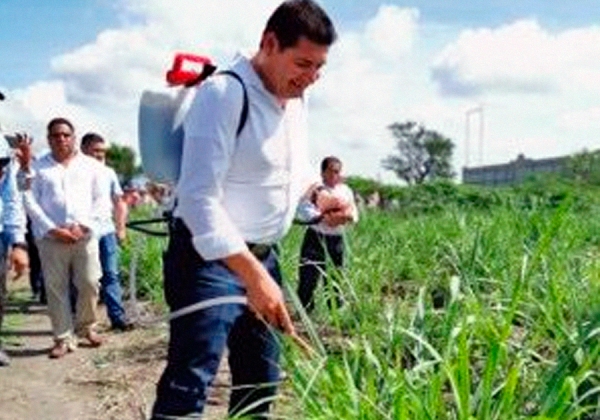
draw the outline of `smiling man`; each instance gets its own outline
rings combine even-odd
[[[281,277],[275,246],[290,227],[300,197],[314,184],[307,155],[306,118],[303,96],[305,90],[316,81],[336,36],[332,22],[323,10],[311,0],[293,0],[282,3],[271,16],[262,35],[259,51],[252,58],[238,57],[230,69],[237,76],[217,74],[200,86],[184,123],[185,133],[181,174],[176,190],[176,206],[164,263],[166,300],[172,312],[207,299],[225,296],[247,296],[248,305],[229,304],[198,311],[172,320],[167,366],[158,384],[152,419],[199,416],[203,412],[207,389],[213,380],[226,345],[228,349],[233,388],[230,400],[230,413],[264,418],[274,397],[279,379],[279,343],[272,327],[292,334],[294,330],[280,286]]]

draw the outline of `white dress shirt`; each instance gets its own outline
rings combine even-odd
[[[31,188],[24,192],[24,202],[27,213],[31,219],[34,237],[39,238],[46,236],[49,231],[55,228],[74,223],[80,224],[90,229],[93,234],[97,234],[97,225],[99,218],[98,211],[101,207],[100,183],[98,165],[102,164],[78,151],[75,156],[65,165],[55,161],[50,152],[33,162],[28,177],[31,177]]]
[[[312,172],[308,159],[307,144],[307,125],[304,101],[300,99],[289,100],[283,108],[264,86],[247,58],[238,56],[231,68],[244,80],[249,100],[248,118],[239,137],[236,133],[243,105],[243,89],[239,81],[228,75],[216,75],[205,81],[199,88],[184,122],[184,139],[181,175],[176,189],[177,203],[174,215],[182,218],[191,231],[195,248],[205,260],[220,259],[247,249],[245,242],[271,244],[282,238],[291,225],[296,207],[302,195],[310,185],[318,180],[317,174]]]

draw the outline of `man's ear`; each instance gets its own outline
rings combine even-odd
[[[279,51],[279,43],[276,36],[274,32],[265,32],[261,41],[261,49],[267,54],[272,54]]]

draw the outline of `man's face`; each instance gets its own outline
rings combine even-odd
[[[85,147],[81,149],[83,153],[94,158],[100,162],[105,163],[107,149],[105,144],[102,142],[92,142]]]
[[[277,39],[273,33],[266,33],[263,42],[266,58],[265,76],[267,88],[276,96],[281,99],[287,99],[301,97],[306,89],[319,78],[321,69],[326,61],[329,47],[317,44],[304,37],[300,37],[296,45],[281,50]]]
[[[322,177],[324,184],[330,187],[333,187],[342,181],[341,171],[342,173],[342,167],[341,163],[334,162],[329,164],[326,170],[322,173]]]
[[[54,124],[48,133],[48,142],[53,155],[60,160],[68,158],[74,153],[75,147],[75,138],[73,130],[66,124],[58,123],[60,124]]]

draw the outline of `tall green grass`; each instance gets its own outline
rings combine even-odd
[[[600,214],[596,211],[574,212],[572,200],[564,200],[557,208],[500,206],[490,211],[466,211],[448,206],[445,212],[415,217],[394,217],[382,212],[367,213],[348,236],[349,259],[345,277],[338,280],[345,293],[346,306],[330,312],[322,301],[309,330],[321,332],[312,336],[318,348],[324,349],[317,358],[307,358],[298,353],[285,359],[303,419],[600,419],[600,292],[598,254],[595,237],[600,231]],[[293,278],[297,255],[290,251],[284,264],[289,278]],[[297,250],[297,240],[293,234],[285,249]]]
[[[347,266],[343,275],[330,274],[343,291],[345,305],[330,310],[325,303],[328,289],[318,288],[317,309],[310,317],[303,313],[293,296],[297,280],[298,252],[303,230],[296,226],[283,243],[281,259],[290,296],[303,334],[310,339],[318,354],[309,357],[290,344],[282,361],[289,377],[276,409],[282,417],[309,419],[479,419],[600,419],[600,210],[594,198],[575,194],[551,195],[529,190],[503,198],[493,205],[465,207],[461,202],[450,200],[435,211],[393,213],[368,210],[347,234]],[[151,240],[136,248],[142,255],[138,276],[148,296],[161,299],[160,241]]]

